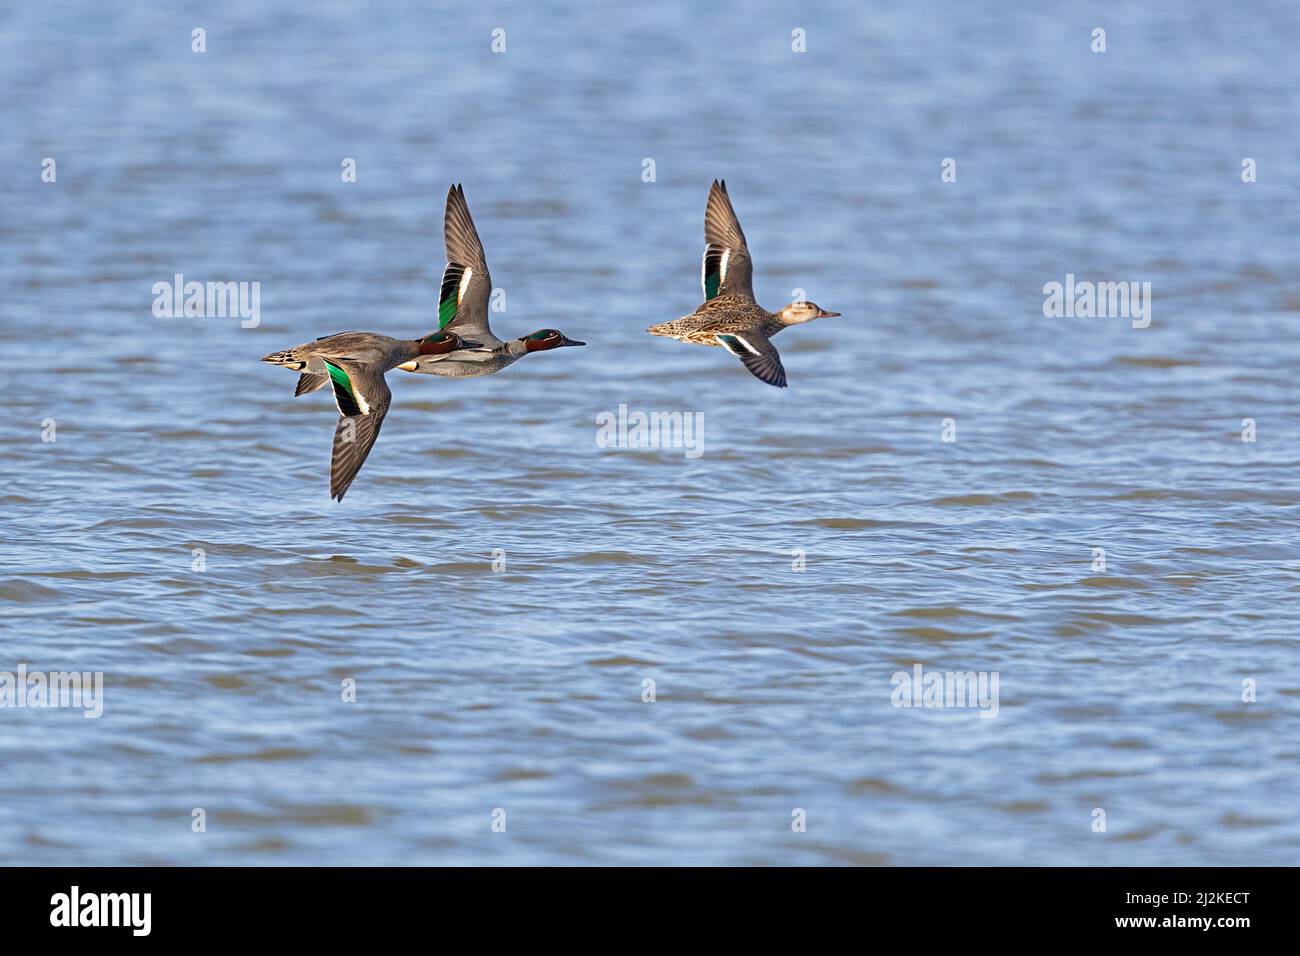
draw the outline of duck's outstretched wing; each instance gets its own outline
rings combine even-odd
[[[391,402],[391,393],[381,372],[374,367],[340,360],[324,360],[340,414],[334,435],[330,474],[330,492],[332,498],[341,501],[371,451]]]
[[[447,260],[440,291],[438,312],[439,322],[438,329],[456,332],[464,339],[477,341],[490,348],[500,344],[490,329],[488,313],[489,301],[492,286],[483,248],[467,205],[462,187],[454,184],[449,190],[446,205],[444,231]]]
[[[745,332],[720,334],[716,336],[718,343],[738,357],[749,371],[765,383],[782,388],[787,387],[786,375],[779,354],[768,338],[759,331],[747,331]]]
[[[725,181],[715,180],[711,187],[706,208],[705,231],[706,248],[702,266],[702,282],[705,300],[710,300],[722,293],[753,300],[752,279],[752,264],[744,236],[726,190]]]
[[[329,379],[328,375],[309,372],[304,372],[300,375],[295,392],[295,397],[318,389],[324,386]]]

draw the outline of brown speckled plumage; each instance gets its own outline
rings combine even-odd
[[[704,215],[706,247],[702,272],[702,282],[706,299],[692,314],[652,326],[646,331],[693,344],[724,347],[737,356],[751,372],[768,384],[785,388],[786,376],[779,355],[769,339],[788,325],[801,324],[814,318],[839,314],[824,311],[812,303],[795,303],[778,313],[768,312],[755,301],[752,290],[752,262],[744,236],[723,182],[714,180]]]
[[[666,336],[700,345],[718,345],[716,334],[755,331],[770,336],[785,327],[778,316],[766,311],[751,298],[727,294],[722,294],[705,302],[693,314],[650,327],[649,331],[654,335]]]

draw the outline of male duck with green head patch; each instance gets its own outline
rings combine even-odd
[[[803,301],[794,302],[775,313],[769,313],[755,301],[752,286],[752,263],[743,233],[727,193],[725,182],[714,180],[706,206],[705,229],[706,248],[703,259],[702,278],[705,302],[691,315],[649,327],[648,332],[694,344],[723,347],[738,357],[751,373],[767,384],[783,388],[788,384],[779,354],[769,339],[785,327],[841,314],[824,310],[814,303]]]
[[[467,340],[452,332],[439,330],[415,340],[401,340],[375,333],[346,332],[320,338],[314,342],[267,355],[262,360],[300,373],[295,395],[302,395],[330,384],[339,412],[331,459],[331,498],[341,501],[368,455],[378,435],[391,401],[391,394],[384,378],[386,372],[412,360],[440,361],[482,345],[476,340]]]
[[[459,351],[454,355],[432,359],[421,356],[396,366],[407,371],[451,377],[481,376],[497,372],[528,354],[562,347],[586,345],[552,329],[542,329],[516,339],[501,341],[490,329],[488,311],[492,285],[483,249],[461,186],[453,185],[449,190],[446,205],[444,232],[447,260],[439,302],[439,329],[482,343],[481,348]]]

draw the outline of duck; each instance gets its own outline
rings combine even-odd
[[[810,301],[795,301],[772,314],[756,303],[752,287],[753,266],[745,237],[727,192],[725,181],[714,179],[709,193],[705,216],[705,247],[701,275],[705,301],[690,315],[648,327],[647,332],[693,344],[724,347],[739,359],[754,376],[774,387],[787,388],[787,376],[779,355],[770,338],[786,327],[805,323],[820,318],[840,316],[839,312],[827,311]]]
[[[585,342],[571,339],[558,330],[545,328],[505,342],[496,337],[490,328],[488,310],[492,284],[482,244],[469,210],[462,184],[454,184],[449,188],[444,219],[444,234],[447,262],[443,275],[438,308],[439,328],[482,343],[481,347],[447,355],[414,357],[396,366],[403,371],[452,377],[469,377],[496,373],[529,354],[564,347],[585,346]]]
[[[261,361],[300,372],[294,397],[331,385],[339,415],[332,447],[330,474],[330,493],[333,500],[341,502],[375,443],[391,401],[391,393],[384,376],[387,371],[417,358],[433,361],[483,346],[480,341],[463,339],[459,334],[440,330],[415,340],[398,339],[376,333],[349,331],[319,338],[314,342],[269,354]]]

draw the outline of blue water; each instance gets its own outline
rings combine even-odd
[[[0,671],[103,671],[103,716],[67,709],[0,709],[0,862],[10,864],[1289,864],[1300,857],[1300,673],[1297,262],[1296,5],[1186,3],[1166,10],[1018,4],[643,4],[602,11],[588,4],[105,3],[19,3],[0,11],[0,335],[7,399],[0,421]],[[335,411],[325,391],[293,399],[293,376],[257,362],[263,354],[349,328],[413,337],[432,328],[442,264],[442,197],[462,180],[507,308],[492,319],[502,337],[554,326],[590,345],[536,356],[474,381],[390,373],[393,407],[374,451],[342,505],[329,501],[327,467]],[[712,178],[725,177],[755,258],[757,298],[774,310],[800,291],[842,315],[779,336],[790,389],[765,387],[728,355],[643,333],[697,306],[704,201]],[[596,417],[619,408],[704,413],[704,454],[598,446]],[[1151,282],[1151,327],[1115,318],[1044,318],[1043,284],[1078,279]],[[186,279],[260,282],[260,320],[153,317],[153,283]],[[916,666],[999,676],[998,710],[893,707],[891,675]],[[1092,28],[1107,29],[1107,52],[1090,52]],[[206,29],[207,53],[190,52],[193,28]]]

